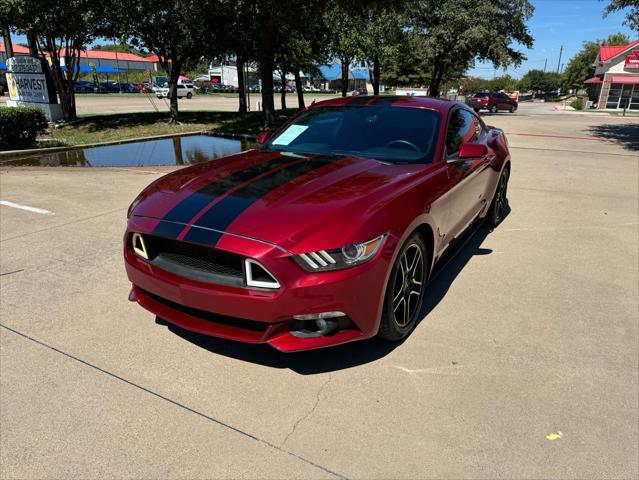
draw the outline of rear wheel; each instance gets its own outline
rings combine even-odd
[[[191,99],[192,97],[192,93],[188,92],[190,93],[187,93],[186,97],[188,98],[186,99]]]
[[[511,106],[509,110],[511,114],[512,113],[515,113],[517,109],[517,106],[513,105],[514,106]]]
[[[493,104],[490,108],[490,112],[492,113],[496,113],[498,112],[498,108],[497,104]]]
[[[490,227],[496,227],[503,220],[507,203],[507,188],[509,177],[509,168],[505,168],[500,177],[497,188],[490,207],[486,218]]]
[[[418,233],[414,233],[405,243],[397,257],[393,266],[385,294],[384,305],[378,336],[384,340],[395,341],[402,339],[408,335],[417,322],[422,306],[428,271],[428,256],[423,239]]]

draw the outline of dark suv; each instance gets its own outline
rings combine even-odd
[[[495,113],[501,110],[506,110],[513,114],[517,110],[518,102],[512,99],[504,93],[500,92],[482,92],[475,94],[471,101],[471,105],[475,112],[478,112],[483,109],[488,109],[491,113]]]

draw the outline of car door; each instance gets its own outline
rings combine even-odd
[[[495,155],[487,144],[488,130],[477,116],[467,109],[459,107],[452,111],[449,117],[446,134],[445,157],[449,182],[449,208],[444,241],[446,243],[459,236],[483,209],[487,201],[486,196],[487,186],[490,179],[490,164]],[[485,157],[460,159],[459,150],[464,143],[482,143],[488,147],[488,153]]]
[[[498,93],[499,99],[499,109],[502,110],[509,110],[511,107],[511,101],[509,97],[504,93]]]

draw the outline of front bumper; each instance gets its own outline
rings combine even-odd
[[[371,337],[377,333],[387,274],[395,240],[390,236],[374,259],[351,269],[317,273],[306,272],[294,262],[289,253],[268,244],[228,234],[223,234],[216,248],[257,260],[275,276],[281,285],[278,290],[257,289],[200,282],[179,276],[151,265],[137,256],[130,247],[127,241],[131,232],[145,233],[153,230],[149,220],[134,217],[125,236],[124,255],[127,274],[133,286],[130,299],[168,322],[199,333],[250,343],[267,343],[281,351],[294,351],[319,348]],[[303,338],[294,335],[289,331],[294,315],[317,313],[328,311],[343,311],[352,322],[352,327],[323,336]]]

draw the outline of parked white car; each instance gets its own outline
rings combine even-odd
[[[186,97],[187,99],[191,99],[194,93],[194,88],[192,83],[188,84],[180,84],[176,85],[177,90],[176,90],[178,98]],[[158,98],[168,98],[169,92],[169,88],[167,87],[159,88],[156,94]]]

